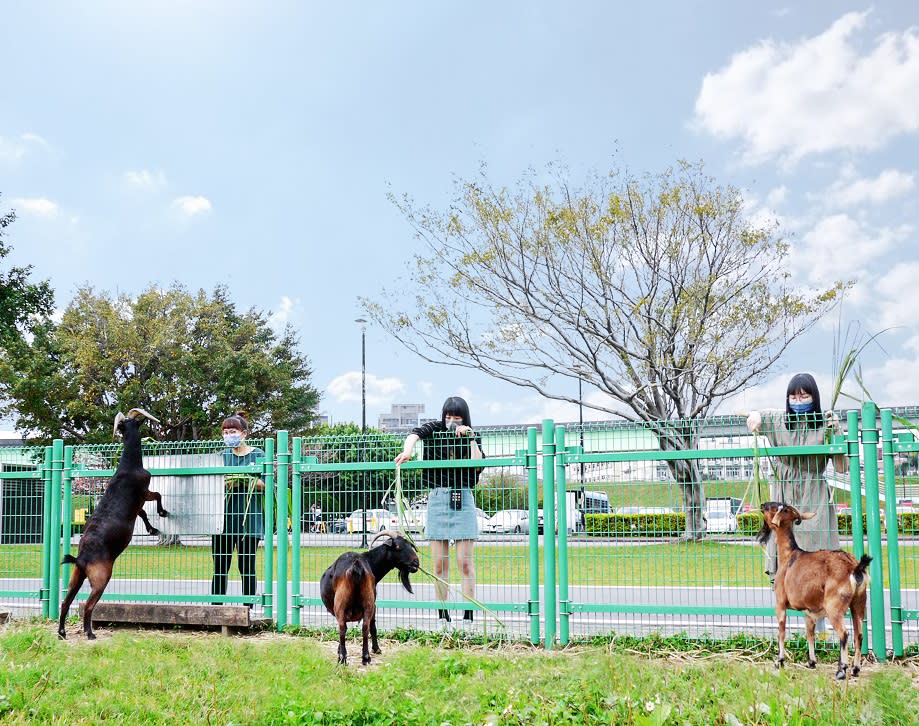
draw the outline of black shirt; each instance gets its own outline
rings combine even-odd
[[[422,460],[437,461],[460,459],[471,459],[471,440],[475,439],[484,458],[481,436],[459,436],[447,429],[441,421],[431,421],[413,429],[411,433],[417,435],[424,443]],[[423,481],[428,488],[446,487],[454,489],[465,488],[474,488],[481,469],[477,467],[424,469],[423,473]]]

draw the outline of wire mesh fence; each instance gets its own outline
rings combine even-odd
[[[252,604],[280,626],[332,624],[319,596],[319,578],[340,553],[369,547],[382,531],[403,530],[417,545],[423,571],[412,576],[414,595],[405,591],[394,574],[379,583],[379,628],[461,629],[494,638],[511,637],[552,643],[610,634],[680,633],[704,639],[775,633],[774,602],[770,581],[775,565],[757,542],[760,503],[775,500],[826,510],[817,527],[800,535],[872,557],[872,650],[885,652],[889,640],[897,653],[918,642],[917,518],[908,503],[918,485],[919,444],[911,434],[894,435],[883,411],[880,428],[864,412],[851,412],[845,426],[828,437],[816,426],[797,439],[778,436],[781,419],[764,417],[759,436],[751,436],[740,417],[643,423],[613,422],[566,426],[486,428],[477,432],[485,459],[432,455],[455,444],[448,433],[420,443],[412,459],[395,467],[405,436],[379,433],[287,439],[286,432],[253,444],[261,453],[251,461],[230,460],[222,442],[145,443],[144,462],[170,516],[159,518],[151,502],[146,514],[158,533],[151,534],[138,522],[131,547],[119,558],[106,600]],[[59,455],[46,448],[0,451],[0,607],[10,605],[53,617],[70,566],[58,566],[64,553],[73,552],[120,455],[120,445],[61,447]],[[454,503],[474,521],[473,535],[431,537],[431,522],[450,489],[464,490]],[[802,480],[818,492],[814,501],[793,499]],[[792,617],[789,629],[803,633],[804,618]],[[260,524],[251,530],[247,512],[258,512]]]

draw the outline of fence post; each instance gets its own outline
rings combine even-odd
[[[857,410],[850,410],[847,414],[847,453],[849,465],[850,498],[851,510],[851,527],[853,542],[853,550],[855,558],[859,559],[865,554],[862,496],[862,483],[860,466],[859,443],[859,415]],[[869,641],[867,637],[863,637],[861,650],[863,654],[869,653]]]
[[[287,431],[277,431],[277,498],[278,508],[277,527],[278,549],[276,601],[276,626],[279,631],[287,626],[288,586],[287,566],[288,548],[288,534],[287,530],[288,514],[288,501],[287,497],[288,477],[290,455]]]
[[[298,627],[301,623],[301,585],[300,581],[301,573],[301,538],[302,516],[302,498],[301,475],[299,469],[302,447],[302,437],[294,437],[292,441],[291,475],[292,487],[291,535],[292,539],[291,578],[291,624]]]
[[[881,412],[882,432],[882,444],[887,550],[887,560],[889,596],[889,608],[893,656],[898,657],[903,656],[903,625],[901,595],[900,562],[898,543],[898,521],[896,507],[896,483],[892,418],[892,411],[884,408]]]
[[[50,527],[51,531],[50,574],[49,583],[50,587],[49,600],[49,610],[53,617],[59,610],[61,550],[62,543],[61,514],[61,499],[64,444],[63,439],[54,439],[52,446],[51,499],[51,516]]]
[[[73,447],[69,445],[64,447],[64,454],[62,474],[62,555],[71,554],[72,525],[73,521],[72,512],[72,477],[71,472],[73,460]],[[60,587],[64,588],[69,581],[71,565],[66,563],[60,569]]]
[[[554,478],[555,470],[555,452],[554,427],[552,419],[544,419],[542,433],[543,455],[543,489],[544,531],[554,532],[554,508],[552,504],[555,498]],[[545,634],[544,647],[549,650],[554,648],[556,633],[556,567],[554,546],[548,546],[544,537],[544,564],[545,572],[543,589],[545,606]],[[534,512],[534,503],[531,501],[530,522],[531,543],[535,532],[538,539],[538,512]]]
[[[275,439],[266,437],[265,444],[265,457],[263,473],[263,481],[265,485],[265,532],[264,591],[263,612],[265,617],[271,619],[273,615],[274,604],[273,600],[274,588],[274,554],[275,510],[274,506],[276,485],[275,480]]]
[[[869,400],[862,405],[862,438],[865,475],[865,490],[869,551],[874,558],[870,566],[870,575],[873,584],[869,587],[870,605],[870,634],[874,656],[881,662],[886,661],[886,636],[885,627],[881,524],[879,506],[879,489],[877,455],[878,441],[877,416],[877,405]]]
[[[555,445],[557,508],[556,522],[558,551],[558,590],[559,612],[559,639],[562,646],[569,645],[569,609],[568,578],[566,477],[567,455],[565,447],[565,427],[562,425],[555,428]],[[554,545],[553,538],[555,530],[544,529],[544,544],[547,549]],[[544,504],[544,510],[553,506],[551,502]]]
[[[51,618],[49,604],[52,574],[51,565],[51,550],[58,545],[52,541],[51,515],[52,505],[51,501],[52,495],[52,472],[53,450],[52,446],[45,446],[44,451],[44,459],[42,473],[43,492],[42,507],[43,511],[42,522],[42,584],[40,592],[41,612],[43,618]]]
[[[530,561],[529,572],[530,595],[528,605],[528,613],[530,617],[530,642],[534,645],[538,645],[540,638],[539,556],[538,541],[538,536],[531,531],[528,536]],[[528,487],[528,505],[530,512],[536,511],[538,505],[537,428],[534,426],[527,429],[527,443],[526,464]]]

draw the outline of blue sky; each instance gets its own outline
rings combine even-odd
[[[34,277],[51,281],[62,309],[80,285],[129,294],[177,280],[193,290],[226,282],[243,308],[255,306],[296,327],[323,398],[321,406],[335,421],[360,420],[360,295],[373,297],[405,275],[420,244],[386,196],[390,190],[442,208],[451,200],[454,178],[472,176],[485,161],[495,184],[512,184],[526,169],[561,159],[575,177],[618,160],[636,172],[657,172],[679,159],[704,160],[709,174],[745,190],[751,218],[778,218],[792,246],[790,272],[802,286],[855,278],[840,318],[869,332],[894,327],[863,360],[868,387],[882,404],[919,404],[919,329],[911,293],[919,274],[917,167],[919,160],[919,6],[910,2],[875,3],[589,2],[344,3],[144,1],[7,4],[0,58],[4,73],[0,120],[0,212],[14,207],[19,219],[9,231],[13,262],[34,264]],[[435,415],[447,395],[466,395],[478,424],[577,420],[577,410],[477,374],[425,363],[371,326],[367,331],[368,424],[395,402],[421,402]],[[826,389],[831,378],[834,316],[796,344],[770,379],[722,410],[781,405],[786,380],[797,370],[813,371]]]

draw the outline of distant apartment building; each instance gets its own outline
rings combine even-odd
[[[405,431],[432,420],[437,420],[424,416],[425,404],[392,404],[390,413],[379,414],[377,428],[382,431]]]

